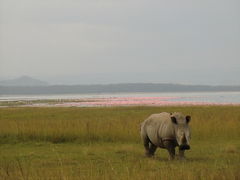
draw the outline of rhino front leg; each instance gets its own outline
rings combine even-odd
[[[171,141],[165,141],[163,142],[164,146],[164,148],[165,146],[168,151],[169,153],[169,160],[173,160],[175,157],[175,147]]]
[[[184,156],[185,150],[180,150],[179,148],[179,159],[183,159],[181,160],[185,159],[185,154]]]
[[[169,160],[173,160],[175,157],[175,148],[167,148],[167,149],[169,153]]]

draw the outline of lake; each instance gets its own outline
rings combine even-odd
[[[0,96],[0,102],[13,101],[32,101],[30,102],[45,100],[58,100],[54,103],[50,105],[47,103],[40,103],[42,102],[35,103],[36,106],[82,106],[80,107],[89,106],[106,106],[129,105],[177,105],[186,104],[193,105],[216,104],[240,104],[240,92],[188,92],[182,93],[115,93],[107,94],[109,93],[103,94],[67,94],[45,95],[14,95]],[[34,102],[30,105],[34,106]]]

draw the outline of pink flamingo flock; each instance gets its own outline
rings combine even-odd
[[[238,105],[234,103],[216,103],[208,102],[188,101],[181,101],[181,98],[177,97],[110,97],[108,98],[92,98],[78,99],[77,101],[73,102],[66,102],[55,104],[54,105],[54,106],[61,107],[69,107],[73,106],[80,107],[97,107],[108,106],[106,107],[115,106],[165,106],[190,105]]]

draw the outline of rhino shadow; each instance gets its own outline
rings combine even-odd
[[[146,157],[145,155],[145,158],[149,158],[157,161],[166,162],[177,161],[182,162],[180,161],[185,162],[205,162],[210,160],[210,158],[204,157],[195,157],[191,158],[193,157],[182,159],[181,159],[177,157],[173,160],[169,160],[169,158],[167,157]]]

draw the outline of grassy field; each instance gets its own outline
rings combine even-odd
[[[217,179],[240,179],[240,106],[193,106],[191,107],[125,107],[101,108],[0,108],[0,179],[10,179],[14,180],[21,179]],[[165,149],[158,149],[154,158],[148,158],[144,156],[144,149],[139,136],[139,124],[152,113],[157,113],[163,111],[172,112],[179,111],[193,116],[190,124],[192,131],[191,150],[186,152],[187,159],[183,161],[178,160],[168,161],[168,155]]]

